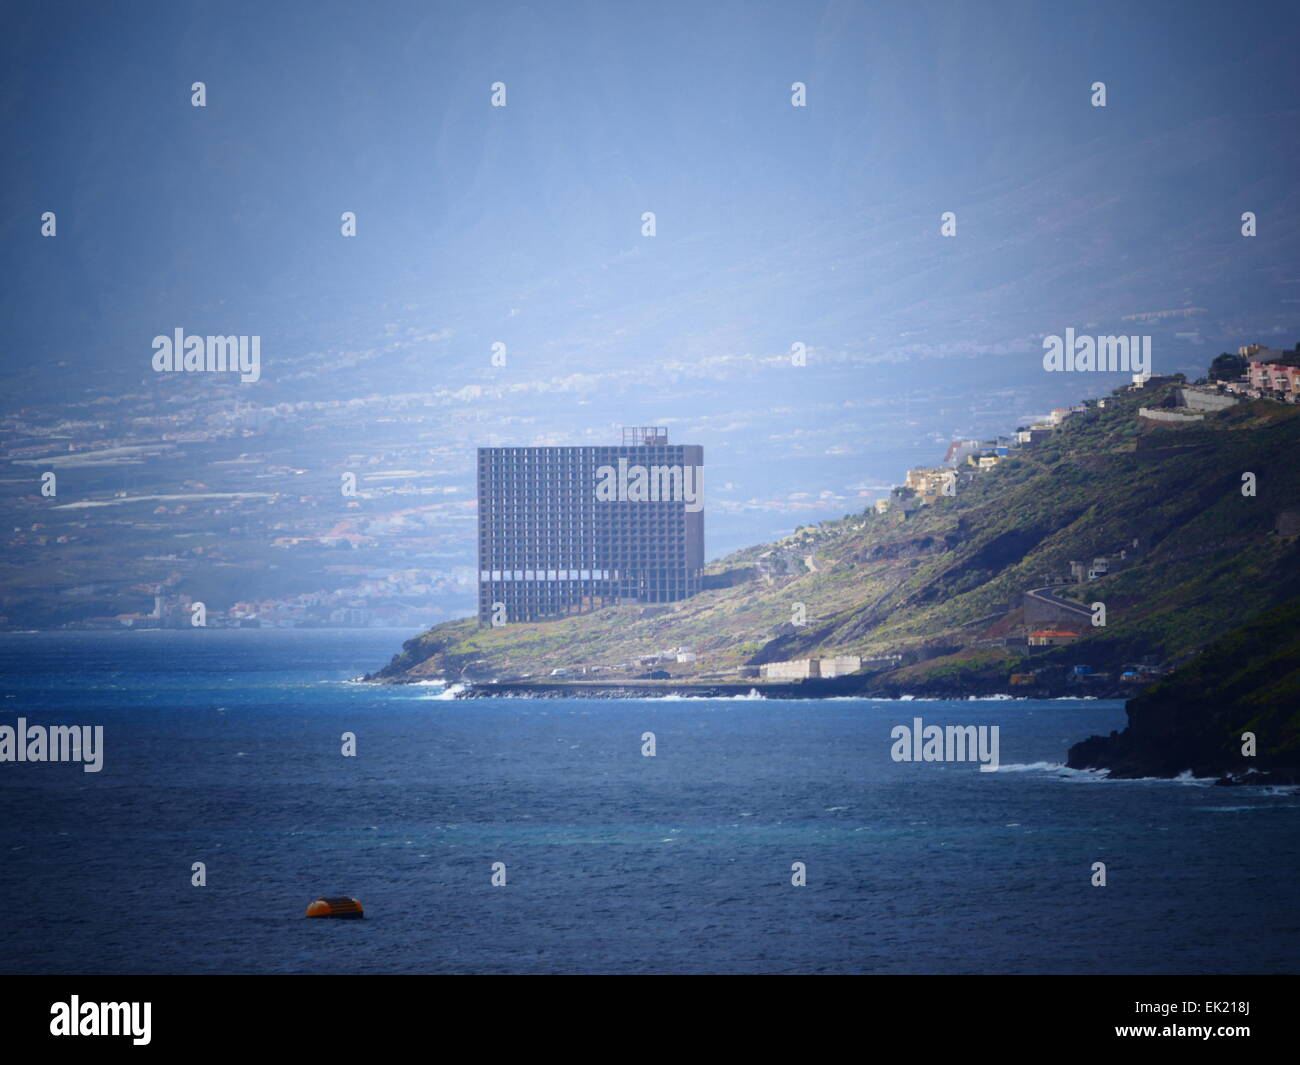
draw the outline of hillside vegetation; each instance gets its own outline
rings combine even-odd
[[[802,529],[778,543],[755,546],[711,563],[706,573],[738,582],[671,605],[613,607],[563,620],[482,629],[473,618],[442,624],[411,640],[376,680],[546,678],[555,668],[615,678],[645,672],[637,658],[673,648],[690,649],[696,661],[664,665],[676,679],[752,674],[754,664],[853,653],[870,660],[900,654],[901,661],[871,678],[877,690],[1006,690],[1009,675],[1025,667],[1023,595],[1078,561],[1126,550],[1124,567],[1096,581],[1062,589],[1064,596],[1106,603],[1107,625],[1085,633],[1080,643],[1030,655],[1034,670],[1064,669],[1072,661],[1109,669],[1144,656],[1175,666],[1212,639],[1300,591],[1300,551],[1295,537],[1278,535],[1279,515],[1300,503],[1300,409],[1266,401],[1247,402],[1189,425],[1156,427],[1136,412],[1159,401],[1158,391],[1119,393],[1069,418],[1048,440],[1013,451],[1011,458],[961,484],[956,495],[908,513],[869,511]],[[1256,495],[1243,496],[1242,477],[1255,474]],[[807,623],[794,625],[798,603]]]

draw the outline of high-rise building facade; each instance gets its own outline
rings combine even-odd
[[[703,561],[703,451],[699,445],[668,445],[666,429],[625,428],[622,446],[550,447],[491,447],[478,449],[479,622],[486,625],[541,620],[632,602],[659,603],[680,600],[698,592]]]

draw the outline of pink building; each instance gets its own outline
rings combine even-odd
[[[1251,388],[1263,391],[1274,391],[1294,394],[1300,391],[1300,366],[1292,366],[1274,362],[1251,361],[1248,373]]]

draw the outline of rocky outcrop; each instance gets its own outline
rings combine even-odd
[[[1128,727],[1107,737],[1094,736],[1070,748],[1069,767],[1107,769],[1113,777],[1175,776],[1189,770],[1194,776],[1218,776],[1223,783],[1300,783],[1300,600],[1300,596],[1263,613],[1254,621],[1217,640],[1186,665],[1127,704]]]

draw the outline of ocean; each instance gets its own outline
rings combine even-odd
[[[436,687],[359,685],[349,679],[384,665],[409,633],[389,631],[201,630],[0,635],[0,725],[103,725],[103,770],[93,774],[72,763],[0,763],[0,972],[40,973],[1295,973],[1300,950],[1295,888],[1300,861],[1300,796],[1291,788],[1225,788],[1194,780],[1114,781],[1061,768],[1071,743],[1124,726],[1122,703],[1072,700],[886,701],[448,699]],[[975,762],[893,762],[891,730],[920,716],[925,724],[999,726],[1001,768],[983,773]],[[365,921],[305,920],[311,899],[354,894],[366,908]],[[194,862],[204,862],[207,886],[192,886]],[[1094,863],[1105,862],[1106,886],[1093,886]],[[343,757],[344,733],[355,734],[355,757]],[[644,733],[654,733],[655,756],[642,756]],[[795,862],[806,869],[806,886],[792,886]]]

